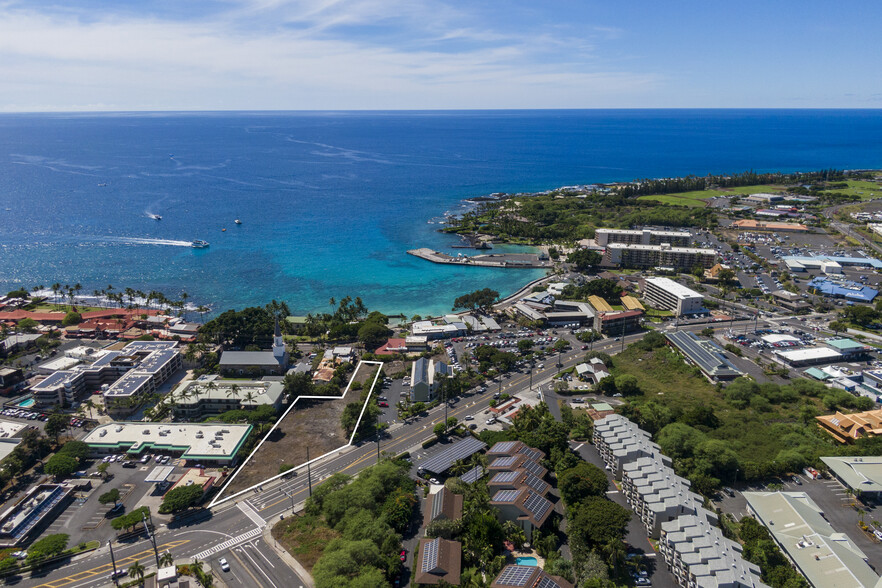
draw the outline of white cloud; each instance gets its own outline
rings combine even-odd
[[[441,5],[413,2],[311,0],[303,2],[252,0],[234,4],[222,16],[188,21],[118,15],[86,20],[67,13],[48,14],[0,6],[0,110],[158,109],[310,109],[584,107],[626,105],[637,97],[646,95],[661,82],[658,75],[601,70],[588,41],[566,39],[542,30],[524,36],[485,27],[461,27],[462,14]],[[395,41],[369,31],[341,36],[334,27],[371,27],[383,22],[395,24]]]

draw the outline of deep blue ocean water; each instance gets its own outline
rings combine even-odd
[[[170,297],[187,290],[192,300],[220,310],[284,299],[296,313],[328,309],[329,297],[360,296],[372,310],[425,314],[449,311],[455,296],[487,285],[506,295],[542,272],[435,265],[406,255],[405,250],[421,246],[450,251],[459,238],[437,233],[439,215],[460,208],[462,199],[496,192],[535,191],[566,185],[692,174],[882,167],[882,110],[595,110],[589,111],[393,112],[0,115],[0,289],[81,282],[86,293],[107,286],[163,291]],[[209,240],[211,248],[199,251],[174,241]],[[150,220],[148,213],[163,215],[161,221]]]

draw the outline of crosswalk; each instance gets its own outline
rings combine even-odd
[[[210,557],[214,554],[229,548],[240,544],[259,536],[263,533],[263,529],[258,527],[209,548],[195,555],[193,560],[204,560]]]
[[[237,503],[237,507],[253,522],[260,528],[263,528],[267,524],[265,520],[255,511],[247,501],[242,501]]]

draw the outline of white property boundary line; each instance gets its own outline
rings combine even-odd
[[[301,399],[308,400],[341,400],[345,398],[362,364],[382,366],[384,362],[360,360],[342,396],[298,396],[251,453],[224,485],[219,494],[213,499],[208,508],[214,507],[255,489],[264,484],[278,479],[317,461],[351,446],[360,425],[363,415],[370,400],[377,380],[382,369],[378,369],[375,376],[350,439],[346,444],[289,470],[273,476],[239,492],[221,500],[227,486],[231,484],[236,477],[245,467],[273,432]]]

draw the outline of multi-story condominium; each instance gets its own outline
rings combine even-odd
[[[664,231],[644,229],[637,230],[598,228],[595,232],[595,240],[598,245],[604,247],[612,243],[655,245],[666,243],[677,247],[687,247],[691,244],[692,236],[689,232],[681,231]]]
[[[703,296],[697,292],[686,287],[668,278],[657,277],[645,279],[643,283],[644,295],[644,300],[653,307],[672,311],[677,316],[702,312],[704,308]]]
[[[667,244],[655,245],[650,245],[611,243],[606,247],[603,261],[605,265],[617,266],[633,268],[646,268],[659,267],[672,268],[676,270],[688,270],[696,266],[711,268],[715,262],[716,252],[712,249],[677,247],[673,247]]]
[[[277,410],[281,408],[284,395],[284,383],[277,381],[218,380],[215,376],[182,382],[172,392],[172,414],[176,420],[190,421],[199,420],[204,416],[218,414],[237,409],[253,409],[263,405],[273,406]]]
[[[613,414],[595,422],[593,438],[594,443],[605,463],[617,479],[621,478],[625,464],[643,457],[656,457],[662,460],[665,465],[671,465],[670,458],[662,454],[658,446],[651,441],[651,435],[641,429],[634,423],[625,417],[617,414]]]

